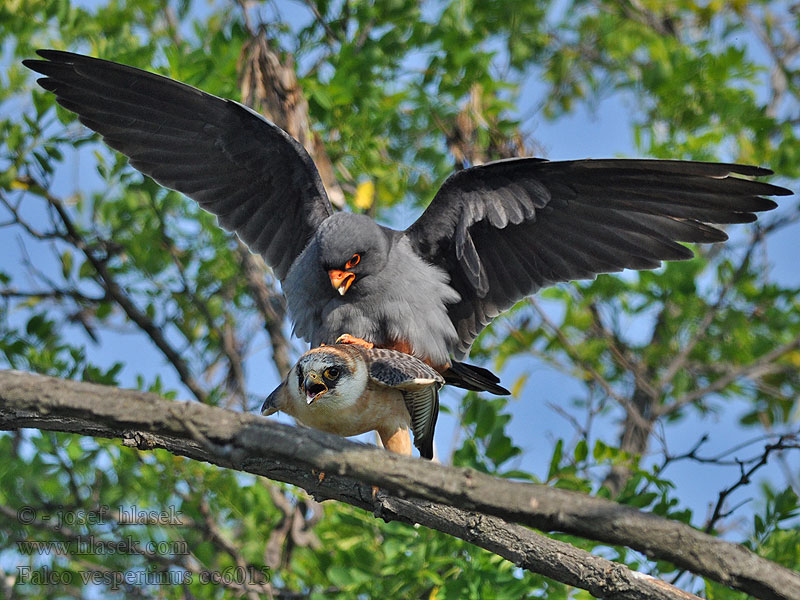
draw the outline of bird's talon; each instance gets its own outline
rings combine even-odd
[[[352,344],[356,345],[361,346],[367,349],[372,349],[375,345],[361,338],[356,337],[349,334],[343,334],[337,338],[335,344]]]

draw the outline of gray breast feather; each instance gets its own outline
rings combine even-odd
[[[448,362],[454,346],[457,342],[457,334],[447,312],[447,305],[458,301],[460,297],[449,285],[449,277],[443,270],[427,262],[414,252],[406,238],[402,236],[392,248],[388,263],[380,275],[385,284],[380,293],[371,295],[366,298],[368,314],[377,316],[380,327],[378,344],[401,340],[410,343],[414,355],[441,364]]]

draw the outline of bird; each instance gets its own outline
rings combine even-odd
[[[383,445],[389,451],[404,455],[412,455],[409,430],[414,434],[414,444],[423,458],[432,459],[434,431],[439,411],[438,392],[445,381],[438,372],[413,356],[389,349],[368,348],[360,344],[345,343],[316,347],[302,355],[283,381],[264,401],[261,411],[266,417],[281,410],[309,427],[344,436],[358,435],[372,430],[377,431]]]
[[[655,269],[665,260],[686,260],[694,254],[682,243],[713,243],[727,240],[726,233],[714,225],[753,222],[757,212],[772,210],[778,205],[766,196],[790,195],[790,190],[751,178],[773,174],[768,168],[739,164],[647,159],[589,159],[554,161],[534,157],[506,159],[465,168],[449,175],[419,218],[403,231],[386,227],[366,215],[333,210],[313,161],[301,145],[287,133],[248,107],[159,75],[109,61],[57,50],[38,50],[41,59],[23,60],[25,66],[45,76],[37,82],[109,145],[128,157],[131,165],[164,186],[182,192],[217,217],[220,227],[235,232],[253,253],[260,254],[281,283],[294,333],[315,347],[341,340],[410,353],[440,371],[446,383],[473,390],[509,394],[492,371],[463,362],[478,334],[497,316],[543,287],[627,269]]]

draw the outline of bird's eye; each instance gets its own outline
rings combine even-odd
[[[345,265],[346,270],[355,266],[360,262],[361,258],[360,254],[356,253],[349,259]]]
[[[340,370],[336,367],[330,367],[324,371],[324,375],[326,379],[332,381],[337,380],[340,375]]]

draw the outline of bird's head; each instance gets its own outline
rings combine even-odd
[[[342,409],[354,404],[364,391],[368,380],[366,364],[359,356],[360,350],[346,345],[317,347],[304,354],[290,372],[284,382],[267,398],[262,407],[262,414],[269,415],[280,410],[299,418],[311,410],[320,410]]]
[[[318,231],[319,254],[321,266],[326,271],[334,290],[343,297],[355,285],[351,294],[363,292],[365,286],[360,283],[381,271],[387,263],[391,244],[387,232],[368,216],[349,213],[336,213],[324,221]]]

